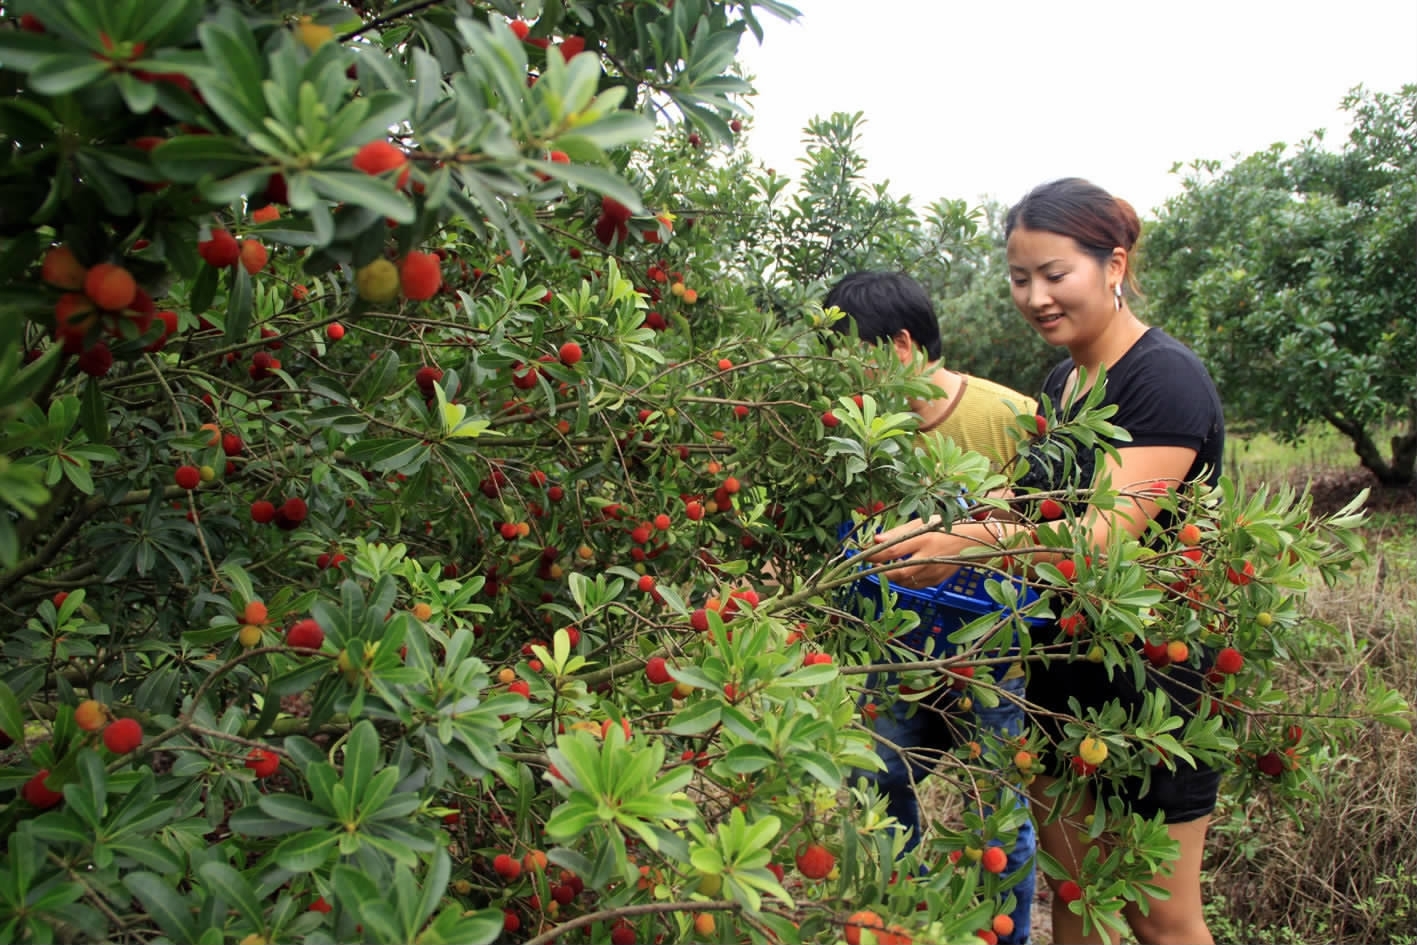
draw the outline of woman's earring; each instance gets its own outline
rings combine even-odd
[[[1114,300],[1115,308],[1118,312],[1122,309],[1123,303],[1123,294],[1120,282],[1114,286]]]

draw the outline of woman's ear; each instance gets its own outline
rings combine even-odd
[[[1106,267],[1107,285],[1111,287],[1123,284],[1126,278],[1129,258],[1127,250],[1121,247],[1115,247],[1109,259]]]

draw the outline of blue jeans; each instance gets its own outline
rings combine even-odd
[[[959,730],[973,724],[998,736],[1018,735],[1023,729],[1025,714],[1020,704],[1001,697],[999,706],[990,709],[977,704],[969,713],[952,713],[957,723],[922,705],[907,719],[911,704],[896,699],[888,712],[882,711],[874,724],[878,735],[902,749],[948,751],[967,740]],[[887,770],[866,775],[887,799],[887,811],[910,833],[905,847],[908,851],[918,844],[921,831],[919,805],[914,785],[934,770],[928,760],[910,759],[885,744],[878,744],[877,751]],[[1015,920],[1012,934],[998,938],[1005,945],[1024,945],[1029,939],[1036,881],[1035,856],[1037,841],[1031,817],[1019,827],[1014,847],[1007,857],[1006,874],[1023,874],[1012,890],[1017,902],[1010,916]],[[999,688],[1021,699],[1025,683],[1023,677],[1001,681]],[[1006,793],[1019,807],[1028,808],[1027,795],[1021,790]]]

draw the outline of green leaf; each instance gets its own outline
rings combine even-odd
[[[251,275],[241,264],[230,267],[231,281],[228,298],[227,319],[224,336],[227,342],[235,344],[245,341],[250,328],[253,305],[253,288]]]
[[[22,741],[24,733],[24,723],[18,699],[11,688],[4,681],[0,681],[0,730],[14,742]]]
[[[223,178],[250,168],[257,158],[244,153],[239,140],[230,137],[211,135],[188,135],[172,138],[152,150],[151,159],[157,170],[174,182],[194,184],[205,178]]]
[[[83,405],[81,416],[81,427],[91,441],[97,443],[106,442],[108,435],[107,406],[101,390],[101,386],[97,378],[89,378],[84,386]],[[92,483],[85,491],[87,495],[92,493]]]
[[[197,933],[187,898],[165,884],[161,877],[151,872],[140,871],[122,875],[122,882],[129,892],[142,903],[145,911],[173,942],[197,942]]]
[[[259,899],[244,875],[223,862],[211,861],[198,866],[198,872],[207,886],[211,895],[233,905],[245,921],[257,928],[265,927]]]
[[[267,794],[260,798],[257,805],[262,812],[280,821],[304,828],[327,828],[334,825],[335,820],[329,813],[304,798],[289,794]]]
[[[331,201],[369,209],[402,224],[412,223],[417,215],[413,204],[397,191],[389,181],[355,171],[311,170],[303,175],[315,192]]]
[[[99,81],[107,74],[108,64],[89,55],[76,53],[62,53],[40,60],[30,72],[29,85],[33,91],[50,97],[62,96]]]
[[[309,831],[290,837],[281,843],[273,853],[273,858],[280,868],[295,873],[310,873],[322,868],[329,861],[338,838],[334,833]]]

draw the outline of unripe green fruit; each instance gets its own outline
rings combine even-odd
[[[357,270],[356,277],[356,288],[360,297],[373,303],[385,303],[393,301],[399,295],[400,285],[398,270],[392,261],[380,258]]]

